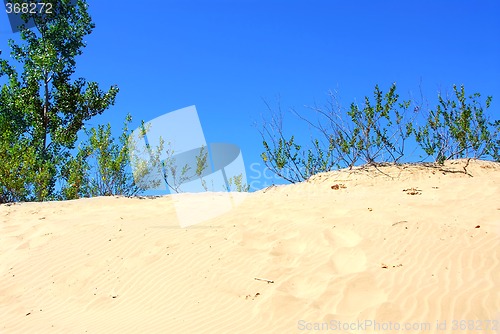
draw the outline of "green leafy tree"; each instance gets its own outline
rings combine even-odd
[[[102,91],[96,82],[89,82],[83,78],[72,79],[76,69],[76,57],[82,54],[82,50],[85,46],[84,37],[92,32],[94,25],[88,13],[86,1],[78,0],[75,6],[68,0],[46,0],[52,4],[52,12],[42,15],[26,13],[22,17],[26,23],[31,18],[36,26],[32,30],[21,26],[20,35],[24,43],[18,44],[10,39],[11,57],[21,65],[21,69],[4,59],[0,60],[0,76],[7,79],[0,92],[0,129],[5,134],[0,137],[0,156],[2,160],[0,164],[0,199],[9,200],[42,200],[58,198],[55,188],[56,181],[61,175],[61,168],[70,160],[70,150],[74,148],[78,132],[83,128],[84,123],[113,105],[118,91],[118,87],[112,86],[108,91]],[[74,164],[81,162],[82,157],[70,161]],[[24,181],[13,180],[14,177]]]

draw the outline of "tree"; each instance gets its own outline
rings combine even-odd
[[[115,85],[106,91],[102,91],[96,82],[89,82],[83,78],[72,80],[76,67],[76,57],[82,54],[82,50],[85,46],[84,37],[92,32],[94,25],[87,11],[86,1],[80,0],[74,5],[68,0],[46,0],[52,4],[52,12],[42,15],[28,13],[21,15],[25,23],[32,19],[34,23],[34,29],[30,30],[23,25],[20,29],[21,39],[25,42],[20,45],[9,39],[12,57],[23,67],[19,76],[16,67],[4,59],[0,60],[0,77],[6,77],[7,81],[0,90],[0,159],[0,201],[13,200],[43,200],[57,198],[55,187],[56,181],[61,175],[61,168],[70,158],[70,150],[74,148],[78,133],[83,127],[85,122],[102,113],[114,104],[118,89]]]

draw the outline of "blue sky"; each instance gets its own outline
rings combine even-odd
[[[230,142],[241,148],[249,179],[257,179],[255,163],[261,163],[262,140],[254,123],[261,124],[261,117],[269,114],[263,100],[274,103],[279,95],[283,110],[293,107],[300,111],[304,105],[325,104],[329,90],[337,90],[341,100],[345,105],[371,94],[376,83],[386,91],[394,81],[402,98],[418,94],[421,87],[428,100],[434,101],[439,91],[449,91],[453,84],[464,84],[467,92],[480,92],[494,97],[492,110],[498,113],[500,101],[500,3],[496,1],[285,1],[261,0],[149,1],[145,3],[135,1],[89,0],[89,11],[96,25],[94,32],[86,38],[87,46],[77,62],[77,75],[99,83],[104,88],[117,83],[120,89],[115,106],[93,121],[93,125],[110,122],[117,136],[128,112],[135,118],[131,128],[138,126],[141,119],[147,121],[171,111],[192,105],[196,106],[207,142]],[[8,52],[7,39],[13,37],[5,14],[0,16],[0,47],[4,57]],[[288,114],[285,125],[290,133],[306,133],[308,127]],[[268,185],[262,180],[253,184],[256,189]]]

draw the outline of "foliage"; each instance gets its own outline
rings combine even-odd
[[[233,176],[235,177],[230,177],[228,181],[229,188],[230,191],[234,190],[238,192],[248,192],[250,188],[250,185],[245,184],[243,181],[243,175],[241,172],[240,174]]]
[[[196,175],[199,177],[201,184],[205,191],[208,191],[208,187],[206,182],[203,178],[204,171],[208,168],[208,161],[207,163],[208,156],[208,152],[205,146],[201,146],[200,152],[196,157]]]
[[[48,161],[40,161],[37,157],[37,152],[27,139],[22,137],[18,138],[14,137],[11,133],[1,131],[0,136],[0,203],[35,200],[35,193],[44,198],[48,198],[48,190],[52,185],[46,183],[51,180],[50,175],[54,173],[52,164]]]
[[[412,102],[408,101],[398,102],[400,97],[396,93],[396,86],[394,83],[385,95],[376,85],[374,92],[374,102],[367,96],[362,109],[355,103],[350,104],[350,109],[346,112],[341,108],[335,95],[330,93],[331,101],[327,109],[315,107],[310,108],[318,118],[317,123],[297,112],[293,111],[299,118],[307,123],[310,127],[318,132],[319,138],[312,139],[312,147],[302,150],[302,146],[296,143],[293,135],[287,140],[283,134],[281,109],[272,119],[270,123],[265,123],[261,132],[265,151],[261,156],[266,166],[279,176],[290,182],[300,182],[317,173],[329,171],[335,168],[352,167],[361,159],[368,163],[376,163],[389,157],[396,163],[403,155],[405,140],[409,138],[412,132],[411,122],[406,122],[406,113]]]
[[[159,186],[161,182],[160,179],[171,189],[176,193],[182,192],[181,185],[198,178],[206,192],[208,189],[206,183],[203,179],[203,175],[208,167],[208,153],[205,146],[201,147],[196,155],[194,160],[186,162],[182,161],[178,162],[173,148],[171,142],[166,142],[160,135],[157,145],[152,146],[146,138],[147,134],[151,128],[142,120],[141,127],[141,132],[137,140],[145,140],[145,150],[141,150],[144,145],[139,145],[135,142],[129,142],[130,150],[130,163],[135,174],[134,177],[140,187],[146,189]],[[192,172],[192,166],[196,166],[196,170]]]
[[[203,176],[210,174],[208,162],[208,151],[206,146],[177,155],[170,142],[166,143],[164,139],[160,136],[156,145],[152,145],[145,137],[150,129],[143,121],[141,128],[142,129],[139,139],[145,142],[145,149],[141,150],[144,146],[135,143],[131,144],[131,160],[132,169],[136,172],[135,179],[139,184],[157,181],[161,179],[160,183],[164,182],[173,192],[180,193],[184,184],[198,180],[205,191],[214,190],[213,180],[210,188]],[[249,186],[243,183],[243,173],[229,178],[227,191],[249,191]],[[157,182],[155,187],[160,184]]]
[[[499,130],[498,123],[491,123],[484,113],[491,105],[492,97],[487,97],[484,110],[479,100],[480,94],[476,93],[467,97],[463,85],[458,88],[455,84],[453,88],[454,96],[444,98],[439,94],[438,99],[439,103],[434,110],[430,110],[425,125],[415,130],[416,140],[428,156],[433,156],[437,162],[442,164],[445,160],[468,157],[475,158],[481,158],[489,155],[498,161],[499,151]],[[496,130],[490,130],[496,126]]]
[[[312,137],[310,148],[304,148],[295,141],[295,135],[285,136],[283,130],[283,114],[279,106],[277,113],[273,113],[270,123],[265,121],[260,132],[263,142],[264,151],[261,155],[266,167],[282,178],[292,183],[302,181],[317,173],[329,171],[336,168],[352,167],[360,162],[368,164],[375,164],[387,162],[398,163],[406,155],[405,144],[409,139],[414,140],[423,151],[440,163],[448,159],[467,157],[480,158],[488,156],[500,162],[500,120],[491,122],[485,114],[479,99],[479,93],[466,97],[463,86],[459,89],[454,85],[455,98],[445,98],[438,96],[439,104],[434,110],[430,110],[424,126],[414,126],[421,107],[412,100],[401,101],[394,83],[385,95],[377,85],[374,90],[373,98],[365,97],[363,106],[352,103],[347,111],[342,109],[335,94],[330,93],[331,100],[326,109],[316,107],[310,108],[318,118],[317,122],[293,110],[295,114],[320,135]],[[490,96],[486,100],[486,110],[490,107],[492,100]],[[413,116],[408,112],[413,107]]]
[[[114,103],[119,88],[113,86],[107,91],[100,90],[96,82],[88,82],[82,78],[71,81],[76,67],[75,57],[82,54],[82,48],[86,46],[83,38],[92,32],[94,25],[87,11],[87,4],[81,0],[74,6],[67,0],[52,0],[52,14],[40,15],[27,13],[22,15],[25,22],[32,18],[36,27],[32,30],[21,27],[21,38],[25,44],[18,45],[13,40],[9,41],[12,58],[23,66],[20,76],[15,66],[4,59],[0,60],[0,77],[5,77],[7,81],[0,91],[0,129],[5,134],[0,137],[1,176],[0,181],[0,201],[15,200],[22,201],[55,199],[59,197],[55,189],[56,182],[62,175],[62,166],[81,163],[82,157],[70,158],[69,150],[73,149],[79,132],[83,127],[85,122],[100,114]],[[77,182],[81,176],[71,175],[71,182]],[[67,192],[65,196],[76,196],[77,191]]]
[[[283,130],[282,121],[283,123],[283,114],[279,105],[279,113],[273,116],[270,122],[266,122],[260,132],[265,150],[261,155],[265,165],[282,178],[290,182],[296,182],[305,178],[304,174],[308,172],[300,167],[311,167],[304,164],[304,161],[299,154],[301,147],[294,142],[294,136],[291,136],[290,139],[286,139]],[[268,110],[272,108],[267,104]]]
[[[377,84],[375,87],[374,94],[375,103],[373,104],[368,97],[365,97],[365,102],[362,110],[356,104],[352,103],[348,114],[354,126],[352,132],[344,137],[340,134],[336,139],[336,143],[341,147],[343,153],[349,153],[349,150],[353,150],[353,155],[362,157],[366,163],[370,164],[382,161],[386,161],[390,158],[391,162],[398,162],[403,155],[405,141],[410,135],[412,131],[411,123],[404,123],[404,116],[411,103],[410,101],[404,101],[398,104],[399,95],[396,92],[396,84],[393,84],[385,96]],[[350,168],[357,161],[355,160],[350,162]]]
[[[128,139],[130,135],[128,125],[132,120],[131,116],[127,115],[120,138],[118,142],[112,137],[110,124],[105,125],[98,125],[97,129],[84,130],[88,137],[87,141],[83,142],[75,156],[70,158],[68,162],[62,169],[62,175],[66,182],[67,186],[62,189],[64,199],[71,199],[83,197],[106,196],[115,195],[134,196],[148,189],[145,184],[135,184],[132,174],[128,169],[130,164],[129,159],[129,150]]]

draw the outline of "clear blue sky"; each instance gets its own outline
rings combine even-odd
[[[434,101],[438,92],[449,90],[453,84],[464,84],[469,93],[478,91],[485,95],[494,95],[493,108],[498,115],[500,100],[500,1],[303,1],[243,0],[167,1],[153,0],[146,2],[135,1],[89,0],[89,11],[96,25],[94,32],[86,38],[88,44],[77,64],[77,75],[100,83],[103,88],[116,83],[120,89],[116,105],[95,120],[94,124],[111,122],[117,135],[126,114],[131,113],[134,119],[133,128],[139,125],[141,119],[148,121],[167,112],[196,104],[207,142],[230,142],[241,147],[249,178],[257,176],[249,168],[252,163],[260,163],[261,139],[254,122],[260,124],[261,116],[268,114],[263,99],[273,102],[279,94],[282,107],[303,110],[303,105],[326,104],[328,91],[336,89],[345,105],[371,94],[376,83],[385,90],[395,81],[402,98],[418,93],[420,83],[427,98]],[[13,37],[5,14],[0,16],[0,49],[7,53],[7,39]],[[286,125],[289,131],[305,132],[308,128],[289,114]]]

